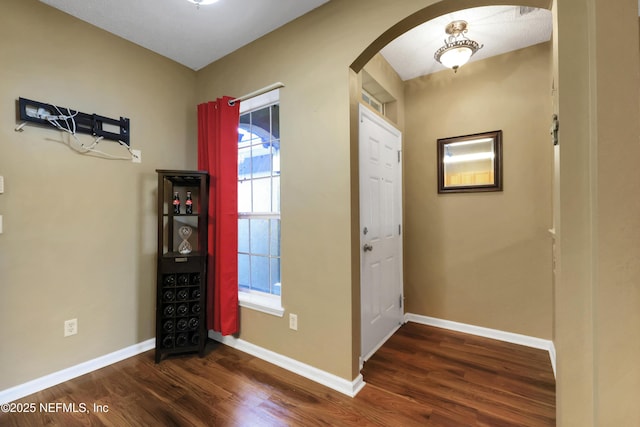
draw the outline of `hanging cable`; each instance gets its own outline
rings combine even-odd
[[[75,117],[78,113],[71,114],[71,110],[67,109],[69,114],[65,115],[57,106],[54,106],[59,114],[58,116],[45,116],[44,118],[55,127],[60,130],[71,135],[71,138],[69,142],[69,147],[81,154],[85,154],[92,153],[113,160],[132,160],[136,156],[132,153],[131,149],[125,142],[118,140],[118,143],[127,149],[131,157],[126,157],[113,155],[100,150],[95,149],[96,145],[105,137],[101,136],[96,137],[90,146],[86,146],[77,138],[76,133],[77,126],[76,125]],[[59,120],[64,120],[66,127],[57,121]],[[73,147],[72,140],[79,146],[79,148]]]

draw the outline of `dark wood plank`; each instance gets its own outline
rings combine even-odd
[[[175,357],[156,364],[150,351],[27,397],[15,403],[35,403],[39,407],[35,413],[12,414],[0,413],[0,426],[269,426],[544,426],[555,425],[555,383],[547,352],[411,323],[402,327],[366,364],[363,373],[367,386],[353,399],[244,353],[213,342],[208,344],[205,358]],[[39,410],[40,403],[75,404],[76,409],[86,404],[89,413]],[[93,404],[108,406],[108,412],[94,411]]]
[[[555,383],[548,355],[544,351],[420,325],[407,324],[382,347],[366,365],[363,373],[367,383],[378,385],[391,393],[410,397],[425,404],[435,406],[446,415],[456,419],[463,425],[505,425],[534,426],[555,425]]]

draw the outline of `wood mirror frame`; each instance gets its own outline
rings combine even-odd
[[[469,135],[437,139],[438,179],[438,193],[482,192],[503,191],[502,166],[502,130]]]

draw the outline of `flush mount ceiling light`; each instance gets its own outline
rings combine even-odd
[[[445,32],[450,36],[444,41],[445,45],[441,47],[434,53],[434,58],[444,66],[453,69],[456,73],[459,67],[467,63],[473,54],[483,47],[475,41],[471,40],[466,37],[468,22],[461,20],[450,22],[446,27]]]
[[[186,0],[190,2],[190,3],[197,4],[195,5],[199,8],[200,5],[209,5],[214,3],[218,1],[219,0]]]

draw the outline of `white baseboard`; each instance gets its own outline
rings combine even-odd
[[[553,370],[554,374],[554,377],[556,377],[556,351],[555,346],[553,342],[551,342],[551,346],[549,350],[549,353]]]
[[[362,375],[360,373],[353,381],[349,381],[328,372],[319,369],[296,360],[232,336],[223,336],[216,332],[210,330],[208,336],[212,339],[236,349],[249,354],[318,383],[351,397],[354,397],[365,385]]]
[[[5,390],[0,391],[0,404],[5,404],[56,385],[115,363],[149,350],[155,348],[155,338],[153,338],[142,342],[79,364],[53,373]]]
[[[547,351],[549,354],[555,377],[556,361],[555,347],[552,341],[524,335],[487,328],[451,321],[420,315],[409,313],[405,313],[405,321],[418,323],[442,328],[493,339]]]
[[[217,341],[283,368],[349,396],[354,397],[365,385],[362,375],[358,375],[353,381],[349,381],[335,375],[247,342],[243,340],[209,331],[209,337]],[[33,380],[17,386],[0,391],[0,404],[8,403],[21,398],[123,360],[155,348],[155,337],[145,341]],[[553,341],[517,334],[409,313],[405,315],[405,321],[424,324],[517,344],[548,351],[554,373],[556,375],[556,353]]]

